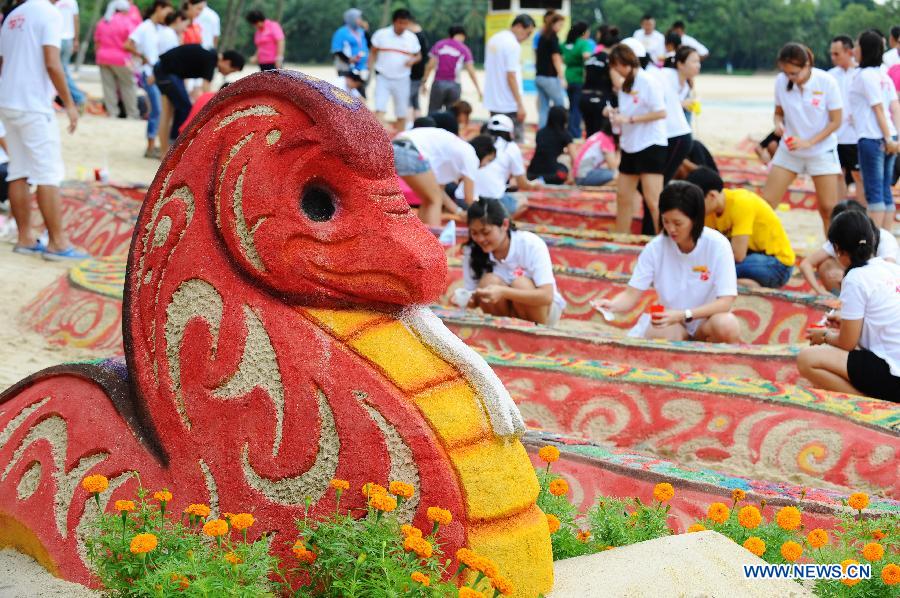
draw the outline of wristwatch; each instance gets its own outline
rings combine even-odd
[[[693,315],[691,310],[687,308],[684,312],[684,319],[685,323],[689,323],[693,321]]]

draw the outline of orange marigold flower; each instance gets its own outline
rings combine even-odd
[[[337,479],[332,479],[330,482],[330,486],[336,490],[344,491],[348,490],[350,486],[349,481],[345,480]]]
[[[387,490],[383,486],[370,482],[363,485],[362,490],[363,495],[368,498],[374,495],[379,494],[387,494]]]
[[[240,556],[233,552],[229,552],[224,555],[224,559],[233,565],[241,564],[243,561]]]
[[[394,495],[407,499],[411,498],[414,494],[414,487],[410,484],[398,481],[392,481],[389,485],[389,492]]]
[[[452,520],[452,513],[448,510],[437,507],[429,507],[426,512],[428,520],[441,525],[449,525]]]
[[[900,584],[900,566],[891,562],[883,568],[881,573],[882,581],[887,585],[895,585]]]
[[[374,509],[385,512],[390,512],[396,509],[397,505],[397,500],[393,497],[387,494],[374,494],[369,497],[369,505]]]
[[[877,561],[882,559],[884,555],[884,549],[882,545],[877,543],[867,543],[862,550],[862,554],[865,559],[872,562]]]
[[[795,530],[801,525],[801,512],[796,507],[788,506],[779,510],[776,515],[776,521],[779,527],[785,530]]]
[[[493,588],[497,590],[502,595],[511,595],[515,590],[514,584],[508,579],[502,576],[497,575],[489,579]]]
[[[582,542],[587,542],[590,538],[592,533],[588,530],[580,530],[577,535],[577,539]]]
[[[842,570],[846,576],[847,568],[850,564],[858,564],[858,561],[851,559],[846,559],[841,562]],[[859,583],[861,581],[858,579],[848,579],[846,578],[841,580],[842,584],[849,586],[853,586]]]
[[[816,528],[807,534],[807,541],[812,548],[819,548],[828,544],[829,542],[829,538],[827,533],[824,529]]]
[[[406,537],[404,541],[404,550],[407,552],[414,552],[421,558],[430,558],[433,551],[432,545],[421,537],[411,535]]]
[[[783,543],[780,551],[782,556],[789,562],[794,562],[799,559],[803,552],[803,548],[799,543],[792,541],[788,541]]]
[[[699,523],[695,523],[688,527],[687,532],[690,533],[705,531],[707,528],[703,525]]]
[[[755,536],[751,536],[743,543],[743,547],[749,551],[757,556],[761,556],[765,553],[766,549],[766,545],[764,541],[760,538]]]
[[[135,554],[142,554],[147,553],[155,549],[158,544],[158,539],[154,534],[146,533],[138,534],[131,539],[129,550]]]
[[[555,462],[559,459],[560,455],[560,451],[554,446],[549,445],[541,448],[538,453],[540,459],[546,463],[551,463]]]
[[[672,485],[664,482],[656,484],[653,491],[653,495],[656,500],[660,502],[666,502],[672,499],[674,495],[674,489]]]
[[[187,577],[174,573],[170,575],[170,580],[174,583],[179,583],[179,590],[184,590],[189,587],[190,583]]]
[[[210,507],[204,504],[190,504],[185,510],[186,514],[202,518],[204,519],[210,515]]]
[[[726,522],[730,515],[730,510],[724,503],[718,502],[713,502],[708,508],[707,516],[710,520],[721,524]]]
[[[293,550],[295,556],[300,562],[312,565],[316,561],[317,555],[315,552],[308,550],[303,546],[299,547],[295,546]]]
[[[491,578],[497,577],[499,573],[497,566],[491,559],[482,556],[477,558],[473,568],[477,571],[483,573],[486,577]]]
[[[547,522],[548,522],[549,532],[552,534],[559,530],[561,523],[559,519],[555,515],[551,514],[546,514]]]
[[[418,528],[408,524],[403,524],[400,529],[403,536],[406,537],[413,535],[418,537],[422,537],[422,531]]]
[[[877,540],[881,540],[885,538],[886,534],[881,530],[877,529],[872,532],[872,537]]]
[[[456,557],[459,562],[464,565],[470,568],[474,568],[471,566],[476,562],[477,558],[477,554],[473,551],[467,548],[460,548],[456,553]]]
[[[746,492],[740,489],[732,489],[732,500],[736,503],[742,501],[746,498]]]
[[[551,495],[558,496],[562,496],[568,494],[569,488],[567,483],[563,478],[559,478],[552,481],[549,486],[549,491]]]
[[[216,537],[224,535],[228,532],[228,524],[225,520],[219,519],[214,519],[204,524],[203,529],[203,533],[211,537]]]
[[[762,521],[762,517],[760,511],[755,506],[749,505],[739,509],[738,520],[741,525],[748,529],[753,529],[759,526]]]
[[[134,502],[129,500],[117,500],[114,504],[116,511],[122,513],[134,511],[136,507]]]
[[[247,529],[255,523],[255,520],[252,514],[245,513],[241,513],[232,516],[230,520],[231,527],[239,531]]]
[[[430,577],[420,572],[415,572],[411,574],[411,579],[416,582],[426,587],[430,586]]]
[[[848,502],[849,506],[857,510],[863,510],[868,506],[869,502],[869,497],[866,493],[858,492],[850,495]]]
[[[170,502],[174,496],[167,490],[162,490],[154,493],[153,498],[160,502]]]
[[[481,592],[477,591],[467,587],[463,587],[459,589],[458,598],[485,598],[485,595]]]
[[[85,477],[82,481],[82,487],[88,492],[92,494],[97,494],[106,490],[109,484],[108,480],[105,476],[97,474]]]

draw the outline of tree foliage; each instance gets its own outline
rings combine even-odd
[[[836,34],[847,34],[854,37],[866,28],[875,27],[887,33],[892,25],[900,25],[900,0],[888,0],[881,5],[867,0],[664,0],[572,0],[572,18],[597,26],[595,16],[599,10],[605,22],[617,25],[626,36],[638,28],[641,16],[648,12],[654,15],[659,30],[664,32],[676,18],[685,21],[689,33],[703,42],[713,52],[705,64],[705,68],[723,68],[728,62],[738,69],[772,69],[779,48],[788,41],[798,41],[811,46],[821,67],[827,65],[829,40]],[[449,25],[463,24],[469,33],[469,44],[479,63],[483,56],[485,19],[488,9],[488,0],[338,0],[209,0],[210,5],[222,16],[223,44],[250,54],[253,50],[251,27],[243,19],[250,9],[260,9],[270,18],[280,17],[287,39],[286,56],[291,62],[325,63],[330,61],[330,38],[335,29],[341,25],[343,12],[352,7],[360,7],[373,30],[386,24],[391,10],[407,6],[418,19],[432,42],[445,36]],[[105,0],[81,0],[82,32],[86,35],[97,15],[101,15]],[[139,6],[147,6],[152,0],[137,0]]]

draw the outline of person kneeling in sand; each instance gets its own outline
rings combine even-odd
[[[698,168],[689,174],[685,180],[699,186],[705,195],[706,225],[720,232],[729,238],[736,265],[738,284],[749,287],[779,288],[784,286],[790,278],[796,258],[784,228],[776,213],[762,197],[745,189],[726,189],[719,174],[708,168]]]
[[[826,241],[822,247],[803,259],[799,265],[799,270],[815,291],[823,296],[830,293],[839,294],[843,277],[846,269],[838,262],[834,247],[830,241]],[[896,263],[900,253],[897,240],[891,232],[883,228],[878,228],[878,235],[875,253],[875,257]],[[832,211],[831,216],[832,220],[845,211],[854,210],[866,213],[865,207],[855,200],[847,199],[838,203]]]
[[[467,214],[469,238],[463,249],[464,288],[457,291],[455,301],[458,305],[481,308],[486,314],[497,316],[510,316],[553,327],[559,320],[566,304],[557,288],[548,249],[543,240],[533,233],[516,229],[502,203],[496,199],[480,199],[469,207]]]
[[[817,388],[900,402],[900,310],[900,266],[875,256],[878,232],[867,215],[857,210],[848,210],[832,219],[827,238],[832,243],[837,260],[846,271],[841,287],[841,310],[839,315],[829,317],[832,326],[837,325],[836,331],[828,327],[812,327],[807,332],[812,346],[802,350],[798,357],[798,370]]]
[[[683,181],[673,181],[662,190],[659,204],[661,232],[641,252],[627,289],[612,299],[595,300],[592,305],[601,312],[625,313],[633,309],[646,291],[653,287],[657,293],[659,306],[651,306],[651,314],[643,314],[628,336],[655,339],[740,343],[740,324],[730,311],[737,295],[736,272],[728,240],[719,232],[704,226],[705,211],[703,192],[694,184]]]

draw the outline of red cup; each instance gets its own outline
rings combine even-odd
[[[660,317],[665,311],[665,307],[661,305],[657,304],[652,304],[649,309],[650,314],[652,319]]]

